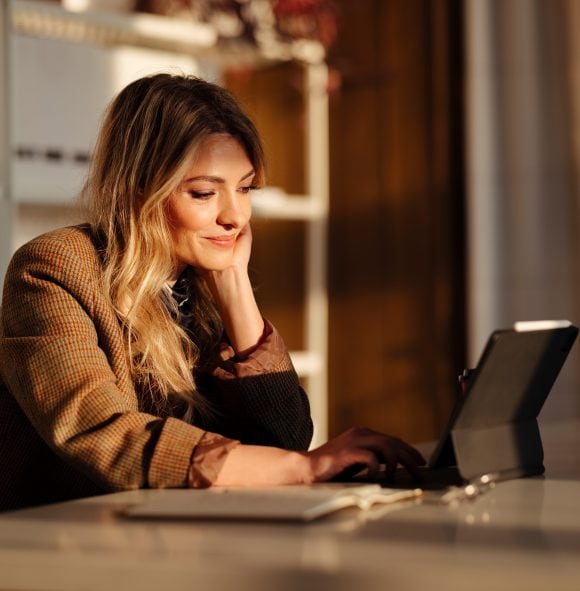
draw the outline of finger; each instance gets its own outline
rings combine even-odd
[[[377,456],[372,450],[359,448],[359,449],[350,450],[349,452],[344,454],[340,461],[343,466],[343,469],[358,465],[362,468],[366,468],[369,473],[376,474],[379,468],[379,462]]]
[[[252,238],[252,232],[250,223],[247,223],[240,231],[240,236],[244,236],[248,238]]]
[[[366,476],[367,470],[367,465],[360,463],[356,463],[350,466],[349,466],[337,474],[337,475],[333,480],[341,481],[344,480],[349,480],[356,476],[364,476],[360,473],[364,472]]]
[[[424,466],[427,462],[421,453],[421,452],[401,439],[387,435],[383,435],[382,438],[385,449],[391,449],[395,455],[404,450],[405,457],[410,458],[419,466]]]
[[[406,443],[403,440],[402,443],[406,450],[417,463],[420,466],[424,466],[427,462],[424,455],[415,447]]]
[[[375,453],[371,452],[371,455],[369,463],[367,463],[367,474],[369,478],[375,478],[380,470],[380,463]]]
[[[396,440],[398,444],[398,448],[405,451],[406,455],[414,460],[416,464],[420,466],[427,464],[426,460],[422,454],[414,447],[410,445],[404,441],[397,438]]]
[[[392,475],[396,469],[398,464],[402,465],[411,473],[415,476],[419,474],[418,467],[426,463],[424,458],[416,449],[399,439],[386,436],[375,436],[366,438],[365,445],[381,458],[385,465],[385,471],[387,475]]]
[[[396,438],[368,430],[361,436],[359,436],[358,445],[374,452],[382,461],[385,465],[385,469],[388,474],[393,473],[399,463],[398,458],[398,451],[401,446],[402,442]]]
[[[372,451],[385,466],[385,472],[388,474],[392,474],[395,470],[398,464],[398,459],[395,447],[390,440],[386,440],[382,436],[381,439],[373,441],[369,446]]]
[[[401,448],[398,452],[398,460],[401,465],[409,472],[414,479],[419,480],[422,478],[421,471],[419,470],[419,466],[424,464],[418,464],[415,459],[415,457],[409,454],[405,448]]]
[[[376,454],[370,450],[366,449],[353,449],[343,455],[339,460],[337,464],[335,474],[345,475],[349,474],[353,475],[366,469],[368,477],[374,477],[378,473],[380,465]]]

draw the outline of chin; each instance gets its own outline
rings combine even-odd
[[[196,268],[203,271],[222,271],[230,267],[232,263],[231,258],[228,258],[228,260],[215,260],[199,261],[195,264],[191,265]]]

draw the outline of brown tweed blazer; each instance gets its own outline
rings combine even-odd
[[[0,367],[0,510],[134,488],[185,487],[193,452],[207,430],[168,416],[162,417],[150,414],[131,380],[119,322],[100,285],[101,263],[87,227],[79,226],[58,230],[39,237],[21,248],[14,256],[6,276],[1,318]],[[285,399],[274,404],[280,414],[277,420],[269,407],[263,420],[284,423],[283,414],[290,416],[287,439],[276,440],[265,436],[262,443],[298,448],[307,448],[312,432],[307,400],[290,365],[281,372]],[[263,399],[254,386],[248,389],[248,396]],[[252,424],[245,431],[259,432]],[[234,430],[228,436],[243,438]],[[219,429],[220,424],[204,426]],[[269,394],[273,384],[266,384]]]

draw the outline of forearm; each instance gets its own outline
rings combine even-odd
[[[217,304],[230,342],[236,353],[240,354],[256,345],[264,332],[264,322],[256,302],[253,291],[247,272],[239,268],[230,268],[223,271],[217,271],[209,273],[208,282]]]
[[[212,418],[199,424],[206,430],[218,432],[247,444],[271,446],[301,451],[308,449],[313,431],[308,398],[302,389],[281,335],[269,322],[265,320],[266,328],[258,346],[250,355],[241,360],[232,357],[233,353],[228,347],[222,351],[221,362],[209,373],[198,376],[198,386],[203,395],[211,402],[217,412]]]
[[[425,460],[418,451],[399,439],[366,429],[356,428],[345,432],[316,449],[309,452],[298,452],[286,451],[271,447],[263,447],[247,445],[239,445],[229,452],[213,484],[215,486],[257,486],[303,484],[326,481],[353,467],[358,469],[367,468],[371,475],[377,472],[381,463],[386,464],[386,471],[393,471],[398,464],[405,466],[412,474],[417,474],[417,467],[424,464]]]
[[[215,481],[213,486],[265,486],[310,483],[313,477],[310,467],[310,461],[307,454],[282,450],[278,448],[248,445],[239,445],[229,453]]]
[[[280,372],[235,380],[213,380],[210,387],[203,389],[219,414],[204,420],[198,419],[199,426],[210,431],[215,431],[248,444],[280,447],[285,449],[308,450],[313,430],[307,395],[302,390],[294,373]]]

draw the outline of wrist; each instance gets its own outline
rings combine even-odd
[[[264,486],[300,484],[307,484],[314,481],[309,454],[305,453],[285,450],[278,448],[247,445],[239,445],[230,451],[214,483],[217,486]]]
[[[236,266],[230,266],[225,269],[210,271],[207,274],[211,290],[218,296],[224,294],[246,288],[250,283],[247,268]]]
[[[256,302],[250,280],[246,271],[237,267],[231,267],[222,271],[211,271],[208,276],[208,283],[222,319],[229,340],[236,353],[241,353],[255,346],[261,338],[265,328],[263,319]]]
[[[294,458],[295,463],[295,467],[294,469],[298,479],[297,484],[310,484],[315,482],[315,469],[313,463],[313,456],[308,452],[293,452],[298,456]]]
[[[209,272],[207,276],[207,284],[218,307],[223,316],[235,315],[238,311],[256,306],[255,299],[249,275],[242,269],[231,267],[225,270]]]

